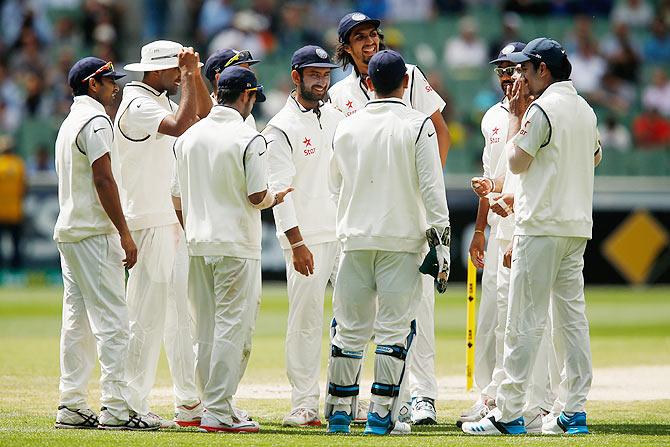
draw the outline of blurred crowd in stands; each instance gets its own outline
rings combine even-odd
[[[286,73],[264,82],[274,88],[264,109],[256,111],[262,123],[283,105],[288,88],[287,54],[305,43],[322,44],[332,52],[337,22],[344,13],[357,9],[382,20],[388,46],[396,47],[421,66],[435,88],[449,101],[445,111],[456,145],[473,151],[472,161],[478,159],[482,141],[478,130],[480,114],[500,98],[488,62],[505,42],[547,34],[565,44],[572,64],[574,85],[599,112],[603,146],[614,151],[666,149],[670,146],[670,82],[667,75],[670,64],[670,1],[629,0],[551,1],[523,0],[328,0],[294,1],[266,0],[0,0],[0,135],[10,136],[14,151],[24,158],[28,174],[53,172],[53,143],[58,126],[68,111],[72,97],[66,81],[68,69],[78,57],[91,54],[113,62],[121,69],[123,62],[138,59],[141,44],[160,38],[169,38],[197,48],[204,59],[212,50],[227,47],[250,50],[255,57],[272,63]],[[527,27],[556,20],[567,25],[558,36],[535,26],[530,36]],[[421,43],[411,31],[426,29],[440,21],[451,24],[438,34],[424,35]],[[459,99],[460,86],[468,84],[475,95]]]

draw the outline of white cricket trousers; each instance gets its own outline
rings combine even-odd
[[[497,337],[496,329],[498,325],[498,313],[500,308],[498,298],[498,274],[502,265],[499,257],[500,241],[494,237],[497,227],[493,225],[490,230],[484,258],[484,266],[481,281],[481,296],[478,309],[475,337],[475,357],[474,376],[475,382],[480,391],[480,399],[483,403],[488,398],[495,398],[495,390],[490,395],[491,389],[487,387],[491,383],[496,363],[496,351],[499,342],[502,346],[502,336]],[[506,317],[506,299],[504,316]]]
[[[129,416],[127,384],[124,375],[129,336],[127,307],[124,296],[125,272],[122,263],[124,256],[118,233],[90,237],[75,243],[58,243],[64,287],[60,349],[60,404],[72,409],[82,409],[89,408],[86,402],[88,381],[96,362],[96,350],[101,370],[101,404],[117,419],[128,420]]]
[[[496,264],[498,269],[496,274],[497,286],[497,295],[496,299],[497,309],[495,333],[495,359],[493,372],[490,382],[482,389],[482,397],[496,398],[498,388],[506,376],[503,368],[504,348],[504,338],[507,321],[510,274],[511,270],[503,265],[504,254],[511,241],[498,239],[496,244],[498,249]],[[524,410],[524,414],[532,419],[542,410],[550,411],[557,396],[552,390],[549,372],[550,364],[550,357],[554,357],[554,349],[551,340],[551,326],[549,323],[544,331],[539,351],[531,375],[531,381],[527,391],[526,404]]]
[[[589,327],[585,312],[583,269],[583,256],[587,242],[586,238],[543,236],[516,236],[514,242],[503,366],[506,377],[499,387],[496,402],[502,413],[501,421],[508,422],[521,416],[532,367],[535,362],[548,319],[550,304],[553,318],[553,336],[559,359],[565,363],[565,374],[561,387],[565,388],[565,412],[584,411],[586,400],[592,380],[592,370],[589,335]]]
[[[418,269],[421,261],[419,253],[394,252],[370,250],[343,251],[335,286],[333,304],[334,315],[337,323],[333,344],[344,351],[363,352],[374,333],[375,345],[396,346],[405,347],[420,295],[416,290],[422,285]],[[331,357],[329,364],[329,374],[330,382],[339,385],[350,385],[356,381],[361,361]],[[399,385],[398,381],[403,362],[391,356],[375,354],[375,382],[390,385]],[[353,397],[339,397],[328,394],[327,403],[335,405],[346,405],[351,403]],[[393,398],[373,394],[371,401],[381,405],[391,405]]]
[[[233,399],[246,368],[251,351],[253,333],[261,297],[261,260],[226,257],[215,258],[196,256],[191,256],[189,264],[188,289],[195,315],[195,337],[197,346],[196,363],[196,380],[202,395],[205,409],[223,423],[232,424],[234,415]]]
[[[293,408],[319,409],[319,381],[323,327],[324,299],[326,287],[329,280],[334,285],[337,272],[337,263],[339,259],[340,243],[335,241],[308,246],[314,258],[314,274],[305,277],[294,269],[291,250],[283,250],[286,263],[288,298],[289,303],[288,320],[285,348],[287,375],[292,388],[291,402]]]
[[[408,355],[409,389],[412,398],[425,397],[436,400],[438,396],[438,390],[435,372],[435,336],[434,321],[435,289],[433,277],[421,274],[419,286],[417,290],[418,296],[415,312],[416,326],[416,335]]]
[[[195,359],[186,286],[188,260],[183,231],[179,223],[130,232],[138,248],[138,262],[130,271],[127,288],[127,299],[130,322],[130,341],[126,376],[132,392],[132,406],[141,414],[146,414],[150,410],[148,397],[154,384],[161,347],[163,342],[172,379],[175,398],[175,406],[196,404],[199,400],[195,385]]]

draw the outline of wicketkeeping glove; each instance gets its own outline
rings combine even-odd
[[[431,228],[426,231],[426,234],[430,250],[419,269],[420,272],[435,277],[436,283],[438,293],[445,293],[450,270],[450,229],[448,226],[440,236],[435,228]]]

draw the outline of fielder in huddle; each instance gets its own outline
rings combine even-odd
[[[415,331],[414,317],[421,294],[417,293],[423,283],[418,270],[426,245],[426,229],[434,233],[438,242],[440,266],[449,269],[449,217],[435,129],[429,117],[409,107],[401,100],[410,80],[404,60],[394,51],[383,50],[370,58],[367,88],[376,90],[376,98],[354,115],[341,121],[335,133],[329,179],[331,191],[337,199],[337,235],[344,247],[336,281],[333,304],[335,320],[328,374],[329,379],[326,412],[329,422],[329,432],[348,432],[359,391],[360,371],[364,349],[373,335],[376,348],[374,379],[370,411],[367,417],[365,434],[410,433],[409,425],[396,420],[405,382],[405,364]]]
[[[336,51],[336,58],[345,69],[348,65],[353,65],[353,71],[349,76],[332,86],[328,94],[333,105],[348,116],[362,110],[368,102],[376,97],[374,91],[370,90],[366,82],[369,73],[368,64],[372,56],[384,48],[382,35],[379,29],[381,21],[369,17],[359,12],[354,12],[344,16],[339,23],[338,30],[339,44]],[[423,297],[417,303],[417,334],[415,346],[409,362],[410,386],[412,400],[411,415],[412,422],[418,424],[436,424],[435,401],[437,397],[437,382],[435,376],[434,299],[435,295],[433,281],[429,276],[422,278],[423,286],[418,292]],[[429,115],[435,130],[442,167],[445,164],[450,143],[449,131],[441,113],[446,103],[432,88],[419,68],[413,65],[407,64],[409,83],[402,97],[402,101],[410,108]]]
[[[318,414],[319,400],[319,378],[324,295],[328,281],[335,282],[339,247],[335,232],[335,205],[331,199],[327,181],[333,136],[337,125],[344,116],[330,104],[322,102],[329,88],[331,69],[338,67],[329,61],[328,53],[318,46],[308,45],[296,51],[291,59],[291,77],[296,89],[289,95],[283,109],[271,119],[263,133],[268,143],[270,188],[278,191],[293,185],[296,190],[281,204],[273,208],[278,240],[285,254],[289,305],[288,325],[285,345],[287,372],[292,389],[292,410],[284,419],[283,424],[289,426],[312,426],[321,424]]]

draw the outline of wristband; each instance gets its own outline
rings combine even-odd
[[[495,180],[492,178],[487,178],[491,183],[491,192],[494,192],[495,190]]]
[[[291,244],[291,249],[293,249],[297,248],[301,246],[304,246],[305,244],[304,240],[301,240],[293,244]]]
[[[474,233],[478,233],[485,234],[484,230],[476,229],[475,228]]]

